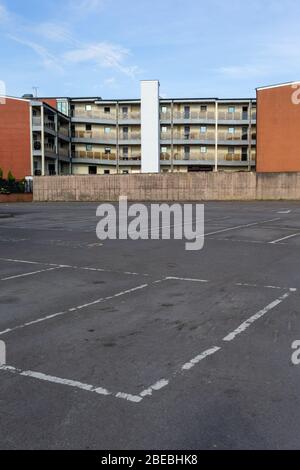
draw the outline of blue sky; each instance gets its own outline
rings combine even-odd
[[[139,98],[139,80],[157,78],[161,83],[161,96],[166,97],[253,97],[257,86],[300,79],[300,30],[299,26],[300,10],[300,0],[208,0],[0,0],[0,80],[5,81],[7,94],[17,96],[32,92],[32,86],[39,86],[39,96],[100,96],[104,98]]]

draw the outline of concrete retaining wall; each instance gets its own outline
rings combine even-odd
[[[130,201],[181,201],[236,200],[300,200],[300,173],[283,173],[263,174],[237,172],[233,173],[220,172],[218,173],[201,173],[146,175],[116,175],[94,176],[62,176],[40,177],[34,178],[34,201],[117,201],[120,195],[127,196]]]

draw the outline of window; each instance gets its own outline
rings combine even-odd
[[[92,106],[90,105],[86,105],[85,108],[86,111],[92,111]]]
[[[201,134],[205,134],[207,131],[207,127],[206,126],[202,126],[200,129]]]
[[[97,173],[97,167],[95,166],[90,166],[88,167],[89,173],[89,175],[96,175]]]
[[[166,152],[167,154],[167,147],[161,147],[161,153],[165,154]]]
[[[110,155],[111,153],[111,148],[110,147],[106,147],[105,150],[105,155]]]
[[[190,106],[185,106],[184,109],[184,117],[185,119],[189,119],[190,117]]]
[[[86,131],[92,131],[92,125],[90,124],[86,124]]]
[[[248,149],[247,147],[243,147],[242,150],[242,161],[248,161]]]
[[[228,113],[232,113],[231,114],[235,113],[235,107],[233,106],[229,106],[228,109]]]
[[[110,114],[111,110],[111,108],[109,107],[104,107],[104,113],[106,114]]]
[[[110,170],[104,170],[104,175],[110,175]]]
[[[109,127],[105,127],[104,130],[105,134],[109,134],[111,132],[111,128]]]
[[[200,110],[201,108],[201,112],[207,112],[207,105],[201,105]]]
[[[166,114],[167,112],[167,107],[166,106],[162,106],[161,109],[161,113]]]
[[[162,133],[167,133],[167,127],[166,126],[162,126]]]
[[[232,147],[228,147],[228,153],[230,154],[234,154],[235,152],[235,148],[231,146]]]
[[[188,146],[184,146],[184,153],[186,158],[189,158],[190,154],[190,147]]]
[[[207,147],[206,146],[202,146],[200,149],[200,152],[203,153],[207,153]]]
[[[128,158],[129,150],[129,148],[127,147],[123,147],[123,156],[126,158]]]
[[[122,173],[125,174],[129,174],[129,170],[123,170]]]
[[[231,127],[228,129],[228,133],[232,135],[235,134],[235,128]]]
[[[125,116],[129,115],[128,114],[128,107],[127,106],[123,106],[122,109],[122,114]]]
[[[86,147],[86,151],[88,151],[88,152],[93,150],[93,148],[92,144],[87,144]]]

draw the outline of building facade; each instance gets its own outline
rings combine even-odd
[[[27,166],[19,173],[23,176],[36,175],[72,174],[76,175],[101,174],[122,174],[148,172],[169,172],[226,171],[250,171],[255,169],[256,161],[256,99],[160,99],[159,94],[159,82],[154,80],[142,82],[141,100],[104,100],[98,97],[80,98],[37,98],[29,97],[20,101],[27,110],[18,116],[26,124],[27,136],[23,154]],[[0,105],[0,137],[3,132],[1,113],[5,110],[5,105]],[[2,149],[7,147],[7,142],[2,144]],[[11,126],[14,127],[13,114]],[[16,157],[19,162],[22,155]]]
[[[259,88],[257,90],[258,116],[258,135],[257,146],[258,150],[257,169],[258,172],[300,172],[300,141],[299,137],[300,127],[300,83],[297,82]]]

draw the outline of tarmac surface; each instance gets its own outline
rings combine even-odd
[[[144,449],[148,450],[245,449],[300,449],[300,367],[292,363],[292,344],[300,338],[300,202],[212,202],[205,204],[205,244],[201,251],[187,252],[184,240],[107,240],[102,242],[96,238],[96,203],[9,204],[0,206],[0,339],[6,345],[6,363],[0,367],[0,449]]]

